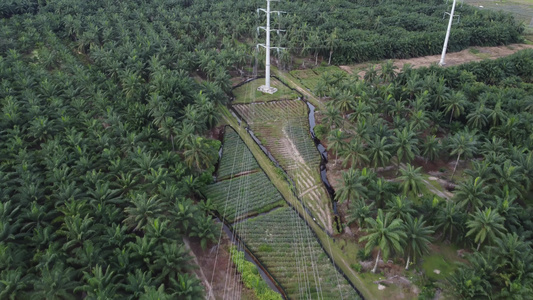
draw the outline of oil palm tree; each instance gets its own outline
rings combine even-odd
[[[215,234],[217,230],[214,223],[212,217],[209,215],[205,215],[201,214],[196,216],[192,226],[191,231],[189,235],[192,237],[197,237],[200,241],[200,245],[204,251],[208,243],[215,241]]]
[[[392,197],[396,192],[396,188],[394,184],[381,177],[380,177],[373,181],[369,185],[368,190],[368,195],[370,199],[374,200],[377,208],[383,208],[384,204],[385,203],[392,198]]]
[[[366,227],[365,220],[373,215],[375,212],[374,202],[367,205],[364,199],[359,199],[355,201],[355,202],[353,207],[349,210],[348,225],[354,222],[356,222],[359,228],[362,229]]]
[[[197,278],[187,273],[179,274],[176,280],[171,280],[171,289],[174,293],[173,295],[179,299],[190,300],[199,299],[204,298],[204,290],[201,284]],[[155,299],[161,299],[159,298],[152,298]]]
[[[440,140],[434,135],[428,135],[425,139],[420,147],[422,156],[425,158],[426,164],[428,161],[433,161],[437,158],[439,157],[440,152],[442,148]]]
[[[183,244],[169,243],[163,243],[161,246],[155,249],[155,256],[154,263],[150,267],[151,272],[157,275],[154,279],[160,282],[168,282],[168,278],[176,278],[178,274],[190,268],[189,261],[190,263],[191,258],[188,253]]]
[[[412,207],[412,203],[405,197],[401,196],[397,196],[392,199],[386,202],[386,209],[387,213],[391,214],[391,217],[395,219],[398,218],[404,221],[410,216],[414,215],[416,212]]]
[[[206,169],[212,165],[211,158],[212,160],[214,148],[213,150],[202,137],[196,137],[193,142],[185,146],[185,150],[183,154],[185,158],[185,162],[189,168],[198,171]]]
[[[485,185],[485,182],[479,177],[474,178],[470,177],[467,181],[461,182],[454,196],[454,200],[457,204],[468,212],[471,212],[481,207],[485,206],[488,194],[489,187]]]
[[[447,235],[448,241],[452,241],[454,232],[462,232],[463,228],[464,220],[466,216],[464,212],[455,202],[447,201],[442,209],[439,210],[436,215],[435,222],[437,229],[441,230],[443,231],[445,239]]]
[[[354,96],[347,90],[342,90],[333,97],[332,102],[335,107],[343,114],[343,116],[354,108],[355,103]]]
[[[379,250],[376,259],[375,265],[372,271],[374,273],[376,272],[381,253],[383,252],[383,258],[387,259],[391,251],[402,252],[402,242],[406,237],[405,229],[401,220],[399,219],[393,219],[389,213],[384,215],[383,211],[379,208],[376,219],[368,218],[364,221],[368,224],[368,228],[364,230],[368,233],[366,236],[360,238],[358,242],[367,242],[365,246],[365,253],[368,254],[377,246]]]
[[[375,138],[369,142],[368,147],[368,155],[370,160],[375,168],[379,166],[386,166],[389,162],[392,155],[391,152],[393,145],[387,142],[387,138],[383,137],[375,136]]]
[[[481,129],[485,127],[488,123],[487,112],[488,112],[483,102],[481,102],[476,105],[476,108],[467,115],[467,125],[472,128],[477,129]]]
[[[359,101],[355,102],[353,107],[353,111],[349,116],[349,121],[353,123],[356,123],[359,119],[364,118],[372,114],[372,107],[362,100],[360,99]]]
[[[339,128],[342,126],[343,120],[341,113],[336,107],[332,105],[327,105],[325,113],[324,111],[324,116],[323,120],[327,127],[330,128]]]
[[[453,117],[458,118],[464,111],[464,109],[467,104],[467,100],[465,95],[460,91],[453,91],[450,95],[443,103],[442,107],[444,108],[445,112],[446,113],[450,113],[450,118],[449,123],[451,123]]]
[[[404,221],[404,229],[406,234],[405,243],[405,250],[404,250],[407,254],[407,261],[405,269],[408,270],[411,256],[413,258],[413,262],[416,263],[416,258],[425,254],[429,252],[429,245],[433,239],[432,235],[434,232],[432,226],[426,226],[426,222],[423,218],[423,214],[420,218],[414,218],[409,214]]]
[[[467,221],[466,224],[469,230],[466,234],[466,237],[473,235],[475,235],[474,242],[478,244],[476,250],[478,250],[483,242],[487,240],[491,243],[501,236],[507,231],[503,225],[505,220],[497,211],[490,208],[486,208],[482,211],[478,208],[474,214],[470,214],[470,220]]]
[[[63,266],[65,265],[61,263],[55,263],[52,269],[45,267],[40,272],[39,280],[35,281],[33,296],[40,299],[76,299],[74,292],[74,289],[80,285],[80,282],[75,280],[76,272],[73,268]]]
[[[394,130],[395,134],[392,138],[392,146],[396,149],[397,169],[397,174],[399,173],[400,167],[401,162],[405,159],[408,163],[412,161],[419,152],[419,150],[417,146],[418,140],[415,136],[414,132],[410,130],[405,126],[401,131],[397,129]]]
[[[330,132],[328,136],[328,150],[333,149],[335,152],[335,164],[336,166],[338,153],[342,151],[344,148],[346,144],[345,139],[347,138],[344,132],[338,129],[335,129]]]
[[[391,59],[386,62],[381,64],[381,72],[380,76],[382,80],[386,82],[391,82],[395,77],[396,79],[396,69],[397,71],[398,67],[394,65],[394,63]]]
[[[0,273],[0,299],[21,299],[26,297],[25,291],[29,290],[30,283],[27,275],[25,276],[20,268],[15,270],[11,269],[3,269]]]
[[[466,130],[453,135],[448,142],[448,148],[451,150],[450,155],[457,155],[457,157],[453,172],[451,177],[452,181],[457,168],[459,161],[462,155],[468,158],[472,158],[476,151],[478,143],[477,138],[475,132],[470,132]]]
[[[439,78],[439,80],[437,84],[433,90],[430,99],[432,99],[433,105],[434,108],[438,109],[442,107],[442,106],[447,100],[450,96],[450,89],[446,86],[444,78]]]
[[[367,188],[362,184],[362,176],[359,170],[351,168],[346,172],[342,172],[342,180],[343,184],[337,191],[336,196],[336,200],[342,203],[346,202],[348,207],[351,200],[354,200],[362,197],[366,197]]]
[[[124,223],[130,228],[137,230],[143,229],[150,221],[164,211],[164,208],[160,206],[161,202],[157,195],[152,196],[148,196],[146,193],[137,193],[132,195],[130,200],[131,204],[123,210],[127,216],[124,220]]]
[[[360,167],[368,163],[369,163],[369,159],[365,152],[366,152],[365,147],[360,138],[354,137],[350,142],[346,144],[345,148],[340,153],[343,158],[343,162],[342,164],[345,168],[349,163],[351,167],[359,166]]]
[[[329,50],[329,54],[328,65],[332,64],[331,63],[331,60],[333,53],[337,46],[338,34],[338,29],[335,27],[333,31],[327,37],[326,42],[326,46]]]
[[[505,122],[505,121],[507,117],[507,113],[502,107],[502,102],[500,99],[495,105],[493,109],[488,109],[488,116],[487,116],[491,121],[492,126],[495,127]]]
[[[421,173],[421,167],[416,168],[410,164],[407,164],[406,167],[400,170],[401,174],[398,178],[401,182],[400,187],[404,195],[407,196],[410,192],[415,198],[420,194],[422,190],[424,185],[423,180]]]
[[[495,245],[489,248],[495,255],[495,262],[498,269],[499,277],[500,281],[504,281],[500,284],[508,287],[514,283],[527,286],[529,281],[528,277],[533,273],[533,256],[531,252],[531,241],[525,241],[523,236],[519,235],[515,232],[512,233],[508,233],[501,237],[495,240]]]
[[[84,276],[85,284],[76,288],[75,291],[83,291],[87,293],[87,298],[92,299],[111,299],[116,297],[117,287],[118,289],[117,283],[119,279],[118,275],[116,275],[109,265],[107,267],[104,272],[101,265],[97,265],[89,272],[83,272]]]
[[[527,188],[529,185],[529,181],[527,177],[523,174],[520,166],[515,166],[511,160],[507,160],[502,164],[495,164],[493,167],[493,174],[491,177],[491,181],[496,183],[502,190],[507,188],[510,193],[518,195],[525,197],[527,193]]]

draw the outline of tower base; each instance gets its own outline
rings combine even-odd
[[[268,87],[265,85],[259,86],[257,90],[264,93],[273,94],[276,92],[277,92],[277,88],[272,87]]]

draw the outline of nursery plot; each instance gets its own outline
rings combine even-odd
[[[290,299],[360,299],[356,292],[335,268],[309,228],[292,208],[286,207],[271,212],[267,214],[248,219],[238,224],[240,229],[246,233],[240,235],[250,249],[267,268],[284,289]]]
[[[220,214],[231,222],[237,219],[267,211],[275,207],[285,205],[285,202],[277,189],[270,181],[264,172],[261,170],[255,173],[239,176],[229,180],[224,180],[211,185],[207,186],[204,192],[205,196],[211,199],[216,206]]]
[[[320,178],[319,172],[321,159],[309,132],[308,109],[305,103],[300,100],[287,100],[289,101],[257,102],[250,104],[240,104],[232,106],[250,126],[256,135],[279,163],[288,173],[295,183],[297,193],[303,201],[305,206],[309,207],[319,223],[330,232],[332,232],[332,221],[330,200]]]
[[[259,170],[259,167],[251,152],[232,127],[226,127],[224,137],[223,153],[218,170],[218,179],[220,180],[228,177],[231,175],[254,172]]]

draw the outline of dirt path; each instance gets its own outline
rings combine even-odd
[[[238,296],[239,299],[256,299],[252,291],[244,286],[240,279],[240,275],[235,270],[234,264],[231,260],[228,250],[231,243],[226,234],[223,231],[220,240],[220,244],[215,244],[204,250],[200,246],[199,242],[185,238],[183,240],[187,248],[195,263],[200,268],[193,270],[205,287],[205,300],[222,300],[226,298],[230,295]]]
[[[507,46],[485,47],[472,47],[459,52],[449,53],[446,54],[446,67],[472,62],[480,61],[484,59],[495,59],[513,54],[518,51],[525,49],[533,49],[533,45],[525,44],[512,44]],[[393,60],[396,67],[397,66],[400,71],[405,64],[411,64],[412,68],[427,67],[433,64],[438,64],[442,55],[433,55],[431,56],[427,56],[408,59],[403,59]],[[361,64],[340,66],[340,68],[351,74],[355,72],[361,77],[364,77],[366,71],[360,71],[373,64],[371,63],[363,63]]]
[[[195,271],[196,274],[202,282],[204,285],[206,289],[206,299],[209,300],[215,300],[213,291],[212,286],[207,279],[204,273],[202,268],[201,267]],[[183,241],[187,250],[188,250],[190,255],[192,256],[194,261],[197,266],[201,266],[197,258],[196,254],[192,251],[189,240],[187,238],[183,238]]]
[[[441,191],[436,188],[427,180],[426,179],[422,179],[423,182],[430,192],[444,199],[448,200],[452,198],[453,196],[454,195],[450,192],[446,191]]]
[[[438,196],[444,199],[448,200],[452,198],[453,196],[454,195],[450,192],[446,191],[441,191],[434,186],[429,180],[423,179],[422,180],[422,181],[429,191]],[[403,169],[407,167],[405,163],[400,163],[402,169]],[[433,178],[438,182],[438,178],[430,177],[430,179]]]

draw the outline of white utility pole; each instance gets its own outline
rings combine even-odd
[[[456,4],[456,0],[453,0],[452,8],[451,11],[448,25],[446,35],[442,52],[441,59],[439,63],[440,66],[444,66],[445,64],[445,57],[447,49],[448,42],[454,15],[455,6]]]
[[[278,89],[271,87],[270,82],[270,50],[273,48],[279,51],[280,47],[270,47],[270,31],[271,33],[270,24],[270,13],[276,13],[279,15],[284,12],[278,11],[270,11],[270,2],[275,1],[279,2],[280,0],[267,0],[267,9],[259,8],[256,12],[262,11],[266,13],[267,19],[267,23],[266,27],[258,27],[258,32],[260,28],[261,29],[265,30],[266,34],[266,44],[258,44],[257,47],[261,46],[266,49],[265,77],[265,85],[259,86],[258,90],[264,93],[274,94]],[[278,33],[282,30],[276,30]]]

